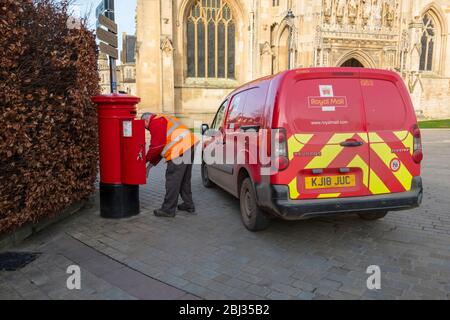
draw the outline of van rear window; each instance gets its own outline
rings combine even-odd
[[[287,118],[289,123],[293,123],[294,129],[298,132],[360,132],[364,131],[362,101],[359,79],[337,78],[331,79],[324,79],[302,80],[294,83],[289,92],[287,104]]]
[[[406,119],[406,106],[395,84],[389,81],[372,79],[364,80],[361,80],[361,86],[365,105],[368,131],[393,130],[403,129]]]

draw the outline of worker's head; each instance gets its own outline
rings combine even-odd
[[[141,116],[141,120],[144,120],[145,122],[145,128],[148,129],[149,129],[149,126],[151,121],[156,115],[152,113],[148,112],[147,113],[143,113],[142,118]]]

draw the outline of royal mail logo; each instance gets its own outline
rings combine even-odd
[[[346,107],[347,105],[347,98],[345,97],[331,97],[327,98],[323,97],[309,97],[309,107],[312,108],[333,107]]]
[[[319,85],[320,93],[320,97],[333,97],[334,95],[333,86],[329,85],[321,85],[320,87]]]
[[[330,89],[325,89],[323,92],[323,94],[327,96],[332,95],[332,91],[328,90]]]
[[[336,110],[339,106],[340,108],[347,107],[347,98],[342,96],[334,96],[334,91],[332,85],[320,85],[319,87],[320,93],[320,97],[309,97],[308,102],[309,108],[321,108],[325,112],[331,112]]]

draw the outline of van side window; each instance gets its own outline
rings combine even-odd
[[[240,123],[241,126],[254,125],[263,125],[263,118],[265,105],[266,95],[266,91],[264,87],[256,87],[258,88],[253,88],[248,91],[246,102],[242,115]]]
[[[226,109],[229,100],[227,99],[220,107],[212,124],[211,129],[215,130],[219,130],[222,127]]]
[[[231,102],[226,122],[227,129],[233,129],[232,127],[237,125],[239,121],[239,119],[242,113],[244,106],[246,102],[247,95],[247,91],[246,91],[238,93],[234,96]]]

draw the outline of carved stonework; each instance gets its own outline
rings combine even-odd
[[[349,22],[350,24],[354,24],[357,18],[358,12],[358,5],[356,0],[349,0],[348,5],[348,16]]]
[[[333,10],[333,0],[324,0],[323,3],[323,11],[324,15],[325,23],[330,23],[331,21],[332,14]]]
[[[384,3],[383,12],[383,17],[387,26],[389,27],[393,27],[393,25],[395,17],[395,4],[392,2],[394,1],[388,1]]]
[[[261,44],[260,45],[260,52],[261,56],[267,55],[272,56],[273,54],[273,52],[270,43],[266,41],[265,43]]]
[[[169,55],[173,52],[174,48],[173,47],[172,41],[167,37],[161,41],[161,49],[164,54]]]
[[[359,30],[391,30],[399,26],[400,8],[400,0],[322,0],[322,11],[323,21],[326,29],[330,30],[349,29],[346,31]]]
[[[373,26],[376,28],[381,28],[382,26],[382,1],[384,0],[374,0],[372,7],[373,21]]]
[[[338,0],[336,14],[337,21],[338,23],[342,23],[345,15],[346,7],[346,0]]]
[[[330,64],[330,59],[331,49],[332,48],[326,47],[322,49],[323,54],[322,61],[322,65],[325,66],[329,66]]]
[[[363,0],[362,3],[362,16],[363,26],[365,26],[368,24],[368,20],[370,19],[372,9],[372,5],[371,1],[373,0]]]
[[[396,63],[395,59],[396,53],[396,48],[394,47],[385,47],[384,50],[384,68],[392,70],[395,70]]]

